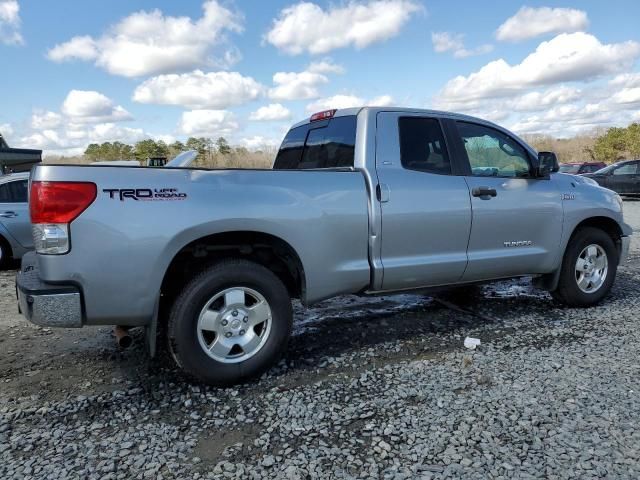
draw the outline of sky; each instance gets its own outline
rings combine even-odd
[[[461,112],[492,120],[520,134],[538,133],[566,137],[610,126],[624,126],[640,119],[640,3],[636,0],[541,2],[434,0],[341,0],[326,1],[256,0],[110,0],[106,2],[71,0],[0,0],[0,131],[11,146],[43,149],[46,155],[78,155],[91,143],[110,141],[132,143],[145,138],[183,141],[190,136],[225,137],[232,143],[253,149],[279,144],[290,125],[320,110],[366,105],[419,107]]]

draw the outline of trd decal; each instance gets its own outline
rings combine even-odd
[[[175,200],[183,200],[187,198],[187,194],[179,192],[176,188],[171,188],[151,189],[145,188],[138,188],[136,189],[130,188],[124,189],[103,189],[103,192],[109,194],[109,198],[114,199],[118,199],[123,202],[126,199],[131,199],[137,201],[152,201]]]

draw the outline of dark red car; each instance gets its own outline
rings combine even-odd
[[[576,162],[572,163],[566,163],[560,164],[560,173],[576,174],[578,175],[588,173],[592,173],[605,167],[607,165],[602,162]]]

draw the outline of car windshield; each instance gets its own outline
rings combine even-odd
[[[617,164],[612,164],[600,169],[593,173],[598,174],[605,174],[611,171],[616,165]]]
[[[578,173],[579,169],[580,169],[580,165],[563,164],[559,166],[559,171],[562,173],[566,173],[573,174]]]

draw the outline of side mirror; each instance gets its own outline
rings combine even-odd
[[[556,154],[553,152],[539,152],[538,155],[538,173],[537,171],[539,177],[548,177],[550,173],[554,173],[559,171],[559,163]]]

